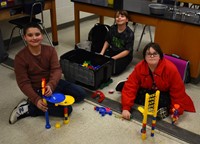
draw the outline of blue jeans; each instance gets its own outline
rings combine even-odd
[[[61,93],[65,95],[70,95],[74,97],[76,103],[83,101],[86,96],[86,94],[85,90],[81,87],[77,85],[61,79],[58,84],[54,92]],[[55,104],[51,103],[48,102],[48,111],[49,115],[53,116],[62,117],[64,116],[64,107],[62,106],[55,106]],[[31,102],[30,101],[29,108],[29,112],[30,116],[39,116],[44,115],[44,112],[39,109]],[[72,111],[72,106],[68,106],[68,112],[69,116]],[[41,92],[38,92],[39,95],[41,95]]]

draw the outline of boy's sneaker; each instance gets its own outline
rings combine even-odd
[[[116,87],[115,90],[121,92],[125,83],[127,80],[122,80],[118,82]]]
[[[23,99],[13,110],[10,116],[9,121],[10,124],[14,124],[16,121],[25,117],[30,116],[28,110],[28,106],[29,104],[27,100]]]

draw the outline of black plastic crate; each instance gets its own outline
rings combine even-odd
[[[89,52],[83,49],[74,49],[76,50],[72,50],[64,54],[60,57],[60,62],[65,79],[71,82],[73,82],[81,85],[90,89],[97,89],[103,83],[109,81],[112,73],[113,65],[113,60],[107,57],[97,54],[93,52]],[[85,62],[83,61],[90,61],[90,63],[92,66],[99,67],[96,69],[89,69],[88,67],[84,67],[81,65]]]

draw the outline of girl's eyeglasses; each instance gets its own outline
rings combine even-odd
[[[152,53],[146,53],[146,56],[151,57],[157,57],[158,55],[158,53],[156,52]]]

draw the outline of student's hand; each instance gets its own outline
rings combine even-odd
[[[122,117],[125,119],[130,120],[131,114],[128,110],[123,110],[122,113]]]
[[[48,85],[46,85],[45,90],[45,96],[51,96],[52,95],[52,91],[50,86]]]
[[[46,112],[48,108],[46,102],[45,104],[41,98],[39,101],[38,99],[37,106],[38,108],[44,112]]]

